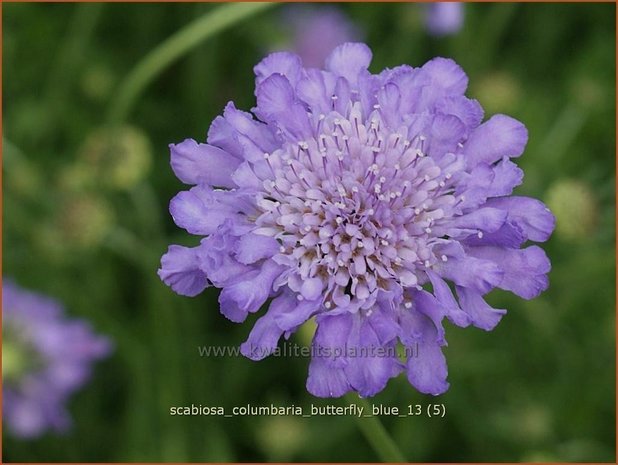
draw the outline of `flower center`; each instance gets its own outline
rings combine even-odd
[[[272,174],[271,180],[266,181],[258,205],[261,213],[256,222],[258,233],[276,237],[282,245],[276,261],[288,264],[295,271],[287,278],[291,288],[298,287],[306,280],[316,278],[321,282],[327,308],[354,300],[370,305],[377,289],[387,289],[393,280],[405,287],[418,286],[417,272],[430,266],[435,260],[430,247],[439,237],[433,233],[433,227],[450,212],[455,203],[449,169],[455,162],[456,156],[444,156],[440,163],[426,156],[426,139],[420,134],[409,134],[404,126],[396,133],[389,129],[375,110],[366,121],[362,122],[359,103],[353,105],[347,118],[335,112],[317,117],[315,125],[317,137],[294,144],[289,143],[264,157]]]

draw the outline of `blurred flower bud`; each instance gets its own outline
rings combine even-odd
[[[128,126],[110,129],[102,128],[90,134],[79,151],[79,156],[88,168],[94,171],[96,177],[105,186],[113,189],[128,190],[132,188],[146,176],[150,168],[152,155],[150,142],[145,134],[139,129]]]
[[[96,63],[87,68],[82,76],[81,83],[81,88],[84,94],[93,101],[100,102],[105,101],[111,93],[115,82],[115,76],[107,66],[99,63]]]
[[[552,430],[550,413],[546,407],[539,405],[529,404],[518,413],[516,421],[518,430],[518,434],[521,438],[532,442],[544,440],[551,434]]]
[[[521,88],[515,77],[508,73],[498,71],[484,76],[477,80],[472,89],[472,94],[483,106],[487,115],[498,113],[507,113],[514,110],[521,96]]]
[[[556,182],[551,186],[546,196],[547,204],[555,215],[557,220],[556,225],[556,233],[565,239],[572,240],[585,239],[593,232],[596,226],[598,218],[598,207],[594,194],[588,185],[578,180],[564,179]]]
[[[464,19],[464,4],[459,2],[437,2],[426,5],[425,25],[428,33],[433,36],[438,37],[453,35],[459,32],[463,25]]]
[[[59,186],[61,190],[69,192],[80,192],[93,187],[97,181],[94,170],[82,163],[78,162],[67,166],[61,171],[59,181]]]
[[[33,235],[33,239],[34,245],[39,253],[47,259],[57,263],[65,263],[71,256],[68,250],[69,244],[66,244],[60,229],[56,224],[50,222],[48,223],[42,223]]]
[[[28,197],[35,197],[39,194],[42,187],[42,181],[40,173],[35,165],[31,163],[28,159],[20,157],[15,159],[5,160],[4,167],[7,174],[4,178],[6,183],[6,187],[17,195]]]
[[[286,25],[290,30],[292,37],[291,49],[301,57],[304,66],[321,68],[326,58],[335,47],[346,42],[352,42],[360,40],[363,35],[360,29],[339,9],[328,6],[302,6],[294,5],[285,10],[283,19]]]
[[[114,215],[113,211],[106,201],[102,198],[90,195],[81,195],[77,197],[68,198],[61,208],[59,219],[59,228],[63,238],[63,241],[68,242],[67,246],[75,246],[79,248],[93,248],[99,245],[107,235],[114,223]]]
[[[574,101],[584,109],[597,109],[606,103],[605,93],[602,85],[593,78],[587,76],[574,79],[570,84],[570,92]]]
[[[258,432],[258,441],[264,452],[273,461],[279,462],[288,460],[292,458],[295,452],[301,447],[306,436],[305,427],[301,420],[295,417],[289,416],[273,416],[266,418]]]

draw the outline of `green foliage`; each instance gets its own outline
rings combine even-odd
[[[281,5],[255,14],[200,43],[161,72],[130,107],[127,122],[140,133],[136,148],[124,140],[123,151],[148,151],[147,168],[126,179],[113,160],[83,157],[85,142],[102,133],[110,107],[134,65],[171,35],[218,5],[206,4],[5,4],[3,8],[3,116],[4,273],[24,286],[60,298],[73,315],[90,319],[98,331],[112,336],[117,347],[112,358],[98,365],[93,379],[70,403],[75,428],[66,436],[51,435],[25,443],[3,433],[5,461],[374,461],[380,459],[351,417],[171,417],[169,407],[196,404],[226,407],[253,405],[346,405],[351,401],[314,399],[304,390],[308,359],[271,358],[258,363],[242,358],[201,358],[196,348],[202,345],[237,345],[246,339],[250,325],[233,325],[218,313],[217,290],[211,289],[194,299],[174,295],[156,276],[159,258],[170,243],[194,245],[197,241],[175,227],[167,211],[168,200],[182,187],[169,168],[167,144],[191,137],[202,140],[210,122],[230,99],[241,109],[254,106],[252,67],[270,49],[286,40]],[[447,326],[450,391],[437,399],[416,393],[401,376],[370,402],[405,409],[408,404],[444,403],[446,417],[383,418],[383,424],[408,461],[615,461],[615,4],[466,4],[465,28],[456,36],[440,39],[428,38],[422,26],[422,4],[346,4],[338,6],[361,28],[374,52],[373,71],[405,62],[416,66],[436,55],[453,57],[470,74],[471,94],[492,112],[505,112],[525,122],[531,135],[527,151],[519,162],[527,175],[518,193],[547,200],[548,191],[561,206],[565,225],[578,223],[556,185],[573,178],[587,189],[586,203],[596,216],[580,234],[560,234],[563,224],[545,247],[553,263],[550,290],[530,303],[498,291],[489,296],[493,305],[510,311],[493,333]],[[122,188],[98,176],[102,173],[120,173]],[[306,344],[306,333],[294,340]]]

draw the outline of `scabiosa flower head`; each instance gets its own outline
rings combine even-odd
[[[427,5],[425,21],[426,27],[429,34],[438,37],[456,34],[462,27],[464,19],[464,5],[459,2],[437,2]]]
[[[111,349],[110,342],[105,338],[94,334],[87,322],[66,319],[59,303],[46,297],[20,289],[14,283],[5,281],[2,288],[3,340],[2,363],[3,367],[3,415],[9,428],[17,437],[30,438],[39,436],[49,429],[64,432],[71,422],[65,405],[71,394],[82,386],[88,380],[93,362],[108,355]]]
[[[420,392],[438,394],[448,389],[446,363],[440,347],[446,345],[442,322],[445,317],[458,326],[473,325],[490,331],[506,311],[489,307],[483,296],[497,286],[530,300],[546,288],[550,263],[539,246],[520,247],[527,241],[546,241],[554,227],[554,217],[539,200],[510,195],[524,174],[509,158],[522,155],[528,132],[520,122],[500,114],[482,123],[483,111],[479,103],[464,96],[468,78],[454,61],[437,57],[418,69],[405,65],[373,74],[368,71],[372,55],[367,45],[349,42],[333,50],[323,70],[303,68],[296,54],[273,53],[255,67],[257,105],[250,114],[236,109],[232,103],[212,122],[206,144],[189,139],[171,147],[171,166],[181,181],[195,186],[172,199],[169,209],[177,225],[198,236],[205,236],[195,249],[173,245],[163,257],[159,276],[179,294],[194,296],[210,285],[223,288],[219,300],[222,314],[239,323],[271,299],[267,312],[258,320],[241,350],[248,358],[261,359],[273,351],[282,335],[287,337],[312,316],[317,321],[307,387],[314,396],[340,396],[352,390],[369,397],[383,389],[389,379],[405,369],[408,379]],[[413,350],[404,364],[396,354],[399,343]]]

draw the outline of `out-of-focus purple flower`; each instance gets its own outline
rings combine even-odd
[[[425,22],[428,33],[434,36],[445,36],[455,34],[461,29],[464,19],[464,5],[459,2],[437,2],[427,5]]]
[[[93,333],[89,324],[83,321],[67,319],[63,314],[63,309],[59,303],[46,297],[21,289],[6,279],[2,286],[3,344],[3,416],[11,432],[21,438],[31,438],[39,436],[47,430],[64,431],[71,425],[71,418],[66,409],[66,404],[71,394],[85,384],[89,377],[92,363],[110,354],[111,344],[107,339]]]
[[[346,42],[361,40],[363,35],[360,30],[343,12],[336,8],[325,6],[314,7],[293,5],[286,10],[284,18],[291,30],[293,38],[291,46],[292,50],[300,56],[305,67],[322,68],[325,60],[335,47]]]
[[[547,288],[550,261],[538,246],[521,247],[528,241],[545,242],[555,227],[553,214],[537,199],[510,195],[524,175],[511,159],[523,153],[528,133],[523,123],[501,114],[484,121],[481,104],[464,96],[469,81],[463,70],[451,59],[435,58],[419,68],[404,65],[373,75],[367,70],[373,54],[364,43],[347,43],[336,48],[326,60],[326,70],[304,69],[297,54],[272,53],[255,67],[257,105],[250,114],[236,109],[232,103],[212,122],[206,144],[189,139],[171,146],[171,165],[178,178],[193,187],[176,195],[169,208],[177,225],[198,236],[206,236],[195,249],[173,245],[163,257],[159,276],[180,295],[195,296],[211,285],[223,288],[219,299],[221,312],[233,322],[241,322],[271,299],[267,312],[258,320],[241,350],[248,357],[258,361],[274,351],[281,336],[287,337],[312,316],[317,322],[307,387],[316,397],[340,396],[351,390],[370,397],[384,388],[388,379],[406,370],[409,381],[421,392],[437,395],[448,389],[446,362],[440,347],[446,345],[443,318],[461,327],[472,325],[491,331],[506,311],[490,307],[483,297],[496,286],[530,300]],[[409,349],[405,365],[397,356],[398,341]]]

